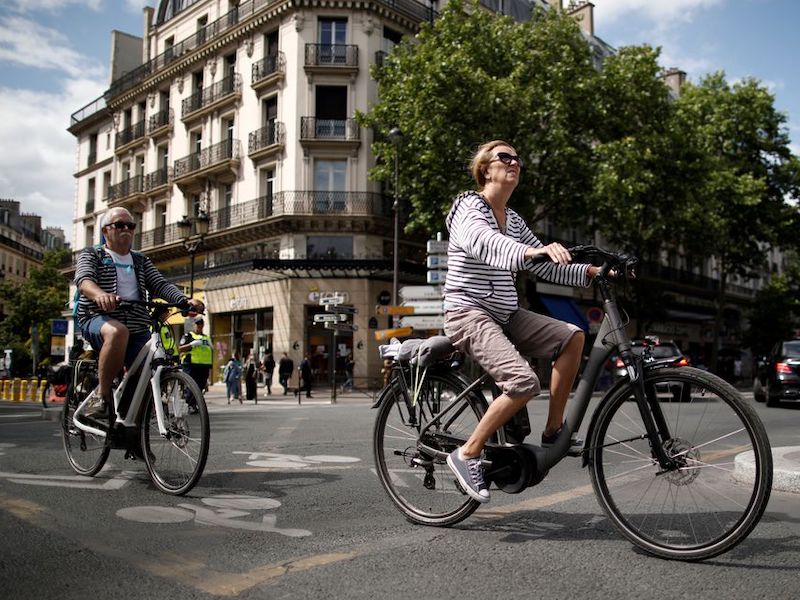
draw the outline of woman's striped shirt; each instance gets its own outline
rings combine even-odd
[[[502,232],[489,205],[479,193],[470,190],[457,196],[446,219],[449,234],[447,275],[444,290],[444,310],[468,307],[483,309],[498,322],[507,323],[519,306],[514,273],[525,268],[539,277],[560,285],[588,287],[587,264],[560,265],[549,262],[534,263],[523,256],[528,247],[539,248],[545,246],[529,229],[522,218],[510,208],[506,208],[506,231]]]

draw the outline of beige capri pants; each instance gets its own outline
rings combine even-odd
[[[476,308],[463,308],[445,312],[444,331],[458,350],[473,357],[492,378],[504,393],[513,397],[533,397],[541,391],[540,381],[526,358],[548,358],[554,361],[572,337],[581,330],[578,326],[520,308],[514,313],[507,324],[500,324],[484,311]]]

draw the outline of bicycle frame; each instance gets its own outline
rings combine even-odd
[[[140,351],[133,363],[126,373],[121,382],[113,392],[115,415],[120,406],[125,391],[131,386],[135,385],[130,405],[124,416],[118,415],[114,425],[120,425],[125,428],[134,428],[138,426],[138,421],[148,382],[152,388],[153,398],[161,398],[160,382],[166,356],[158,331],[154,331],[147,342]],[[81,421],[84,414],[84,410],[89,398],[87,397],[77,408],[73,417],[74,424],[83,431],[106,438],[108,433]],[[155,407],[159,431],[162,436],[167,436],[167,428],[162,404],[156,400]],[[173,399],[175,416],[182,416],[186,407],[184,402]],[[141,367],[141,371],[134,384],[134,374],[138,373]]]

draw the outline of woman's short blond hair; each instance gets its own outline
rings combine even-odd
[[[470,162],[470,173],[478,185],[479,189],[483,189],[486,183],[485,172],[487,167],[493,156],[493,149],[499,146],[507,146],[513,149],[513,146],[504,140],[495,140],[486,142],[479,147],[474,154]]]

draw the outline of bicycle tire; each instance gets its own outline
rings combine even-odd
[[[480,503],[468,496],[459,486],[445,460],[427,456],[418,448],[417,439],[422,426],[430,421],[431,417],[440,412],[468,386],[465,381],[452,373],[428,373],[419,391],[416,404],[412,403],[396,378],[383,390],[378,400],[379,406],[373,433],[373,447],[376,471],[380,481],[393,503],[413,523],[435,526],[449,526],[464,520],[476,510]],[[447,433],[462,438],[460,443],[440,443],[428,438],[425,443],[449,453],[468,438],[487,408],[486,400],[476,394],[470,394],[468,407],[448,423]],[[415,460],[425,461],[425,466],[411,464]],[[444,429],[434,428],[438,432]]]
[[[679,469],[663,472],[653,457],[631,384],[615,389],[599,408],[596,421],[591,424],[589,464],[594,491],[606,514],[627,539],[647,552],[664,558],[690,561],[706,559],[728,551],[746,538],[758,522],[766,507],[770,495],[772,478],[772,459],[769,441],[763,425],[754,411],[733,387],[714,375],[694,368],[662,369],[645,373],[645,389],[657,399],[670,433],[670,439],[663,443],[668,454],[681,461]],[[748,462],[740,461],[746,451],[752,453],[752,474]]]
[[[41,401],[43,408],[48,408],[50,404],[49,400],[53,391],[53,384],[48,383],[41,387],[40,396],[41,394]]]
[[[64,448],[68,461],[75,472],[81,475],[90,477],[96,475],[106,463],[111,448],[107,441],[106,437],[82,431],[73,424],[73,415],[78,406],[97,385],[96,371],[90,369],[73,378],[64,401],[61,416],[62,439]],[[111,415],[111,407],[107,407],[109,411],[104,417],[96,417],[92,419],[93,423],[106,431],[110,430]]]
[[[152,389],[148,387],[141,429],[141,445],[146,468],[155,486],[164,493],[172,495],[183,495],[193,488],[202,475],[208,455],[210,432],[208,413],[203,395],[194,380],[182,371],[172,370],[161,374],[161,399],[169,437],[162,437],[159,430]],[[194,401],[197,409],[196,413],[189,410]]]

